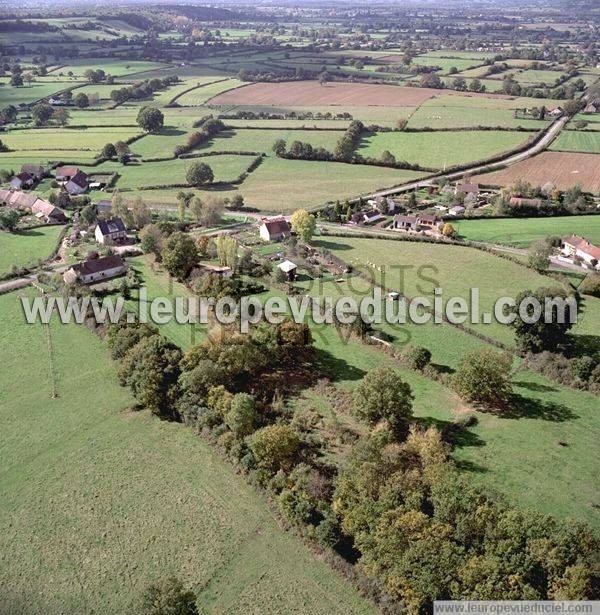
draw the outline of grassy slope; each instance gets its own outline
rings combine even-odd
[[[62,228],[61,226],[45,226],[13,234],[2,231],[0,231],[0,274],[8,272],[13,265],[18,266],[23,266],[35,261],[47,258],[55,248],[59,234]]]
[[[507,244],[517,246],[526,246],[535,240],[549,236],[576,234],[585,236],[590,241],[596,244],[600,243],[600,216],[570,216],[557,218],[546,218],[475,220],[461,220],[453,223],[460,235],[470,240]]]
[[[4,462],[0,476],[0,552],[10,555],[10,565],[0,566],[0,611],[28,613],[67,612],[128,612],[130,602],[146,583],[158,576],[172,572],[201,594],[201,605],[210,613],[291,612],[301,607],[313,613],[365,613],[373,611],[348,584],[310,554],[297,540],[281,531],[258,496],[190,430],[179,425],[160,422],[145,413],[132,414],[120,412],[129,402],[128,394],[116,384],[114,369],[103,345],[81,326],[51,325],[59,398],[51,400],[46,334],[40,327],[23,324],[15,293],[0,298],[0,312],[3,318],[2,343],[22,350],[5,355],[0,380],[0,404],[3,425],[0,446]]]

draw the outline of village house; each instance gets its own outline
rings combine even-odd
[[[56,180],[59,181],[68,181],[80,171],[79,167],[73,166],[57,166],[54,171]]]
[[[278,265],[278,269],[282,271],[287,277],[288,281],[294,281],[296,277],[297,271],[297,265],[287,259]]]
[[[95,237],[97,242],[106,245],[113,245],[122,242],[127,239],[127,230],[122,218],[117,217],[107,220],[100,220],[95,229]]]
[[[548,111],[548,115],[549,114],[555,117],[561,116],[563,114],[563,110],[562,107],[559,106]]]
[[[574,260],[580,260],[585,267],[590,268],[594,268],[600,270],[600,248],[592,244],[582,237],[576,235],[572,235],[561,239],[561,252],[566,256]]]
[[[0,204],[3,204],[13,209],[23,211],[28,211],[40,219],[49,224],[65,224],[68,220],[63,210],[40,198],[35,194],[9,190],[0,190]]]
[[[465,207],[461,205],[451,207],[448,211],[449,215],[456,216],[457,216],[461,215],[465,213],[466,209]]]
[[[62,279],[68,284],[72,284],[78,282],[84,284],[88,284],[112,278],[121,275],[127,271],[127,264],[120,256],[114,255],[99,257],[94,253],[85,260],[74,265],[65,272]]]
[[[88,188],[88,177],[83,171],[79,171],[69,179],[69,180],[65,182],[64,186],[69,195],[73,196],[85,193]]]
[[[394,219],[392,226],[393,229],[402,230],[414,230],[414,231],[418,230],[418,220],[417,216],[405,215],[397,215]]]
[[[371,211],[359,211],[353,214],[348,222],[348,223],[353,225],[372,224],[381,220],[385,217],[377,210],[373,210]]]
[[[268,219],[264,220],[259,229],[259,236],[265,241],[281,241],[290,237],[291,235],[291,228],[288,222],[283,218],[277,218],[273,219]]]
[[[16,190],[25,189],[33,187],[35,181],[33,177],[29,173],[25,172],[21,172],[15,176],[9,181],[11,188]]]
[[[581,113],[586,114],[592,114],[600,112],[600,103],[595,102],[591,102],[586,105],[586,106],[582,111]]]
[[[23,164],[21,168],[21,173],[27,173],[33,177],[35,181],[39,181],[46,176],[46,170],[43,166],[34,164]]]
[[[66,224],[68,220],[63,210],[42,199],[38,199],[33,205],[31,209],[32,212],[37,218],[42,219],[48,224]]]
[[[520,196],[512,196],[509,202],[511,206],[518,207],[523,206],[536,207],[540,207],[542,203],[541,199],[537,198],[527,198]]]
[[[455,188],[455,195],[458,196],[474,195],[476,198],[479,194],[479,187],[478,183],[474,182],[464,182],[462,183],[458,183]]]
[[[442,220],[435,214],[423,214],[418,217],[418,224],[421,229],[428,230],[433,230],[437,228]]]

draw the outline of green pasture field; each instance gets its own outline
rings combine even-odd
[[[423,174],[418,172],[329,162],[320,162],[267,158],[244,182],[239,188],[247,204],[262,211],[290,213],[300,207],[316,207],[329,201],[342,200],[396,185],[421,177]]]
[[[530,69],[517,72],[514,75],[517,82],[528,84],[536,84],[541,83],[547,85],[554,85],[556,79],[561,77],[565,74],[559,71],[537,70]]]
[[[29,85],[26,84],[21,87],[11,87],[5,79],[0,86],[0,109],[10,105],[18,106],[23,103],[30,103],[50,96],[55,93],[77,84],[71,81],[59,81],[33,82]]]
[[[428,57],[437,58],[447,58],[468,59],[484,61],[484,60],[493,58],[495,54],[491,52],[468,51],[464,51],[449,49],[441,49],[443,50],[430,51],[426,54]]]
[[[463,93],[459,94],[441,94],[434,97],[422,104],[426,105],[443,106],[475,107],[489,109],[505,109],[530,108],[535,106],[540,107],[543,105],[550,109],[557,106],[564,104],[564,102],[557,99],[541,99],[525,97],[514,97],[475,95],[469,95],[469,93]]]
[[[398,132],[378,133],[363,139],[357,151],[362,155],[380,158],[384,151],[390,151],[398,161],[406,161],[410,163],[417,163],[425,167],[441,169],[458,164],[484,159],[512,149],[525,142],[530,135],[526,133],[503,131],[458,131],[454,132],[436,132],[412,133]]]
[[[338,140],[345,133],[341,131],[287,130],[236,129],[238,130],[228,130],[219,132],[213,139],[196,150],[200,152],[211,151],[245,151],[270,153],[275,142],[280,139],[286,140],[288,149],[294,141],[299,141],[309,143],[314,147],[323,147],[332,152]]]
[[[25,266],[47,258],[55,249],[62,226],[42,226],[14,233],[0,231],[0,275],[9,272],[13,266]]]
[[[177,104],[184,106],[200,106],[207,102],[211,98],[217,95],[240,86],[244,84],[244,82],[232,78],[226,81],[211,84],[194,89],[177,99]]]
[[[483,63],[481,60],[465,58],[449,58],[437,56],[429,54],[415,56],[412,61],[413,64],[428,66],[439,66],[442,74],[447,74],[450,68],[454,67],[459,71],[473,68]]]
[[[149,61],[129,60],[113,60],[105,58],[82,58],[82,59],[69,61],[66,65],[61,67],[57,72],[61,72],[66,75],[70,72],[77,76],[83,76],[87,69],[97,70],[102,69],[108,74],[118,77],[128,76],[143,72],[166,68],[170,66],[169,64]]]
[[[341,238],[327,237],[324,241],[334,254],[352,265],[366,267],[377,281],[381,281],[385,286],[411,297],[422,296],[432,297],[435,286],[442,287],[445,300],[458,295],[469,301],[471,288],[479,287],[480,301],[480,313],[493,311],[494,302],[501,297],[516,297],[521,291],[556,284],[548,278],[507,260],[483,251],[465,247],[417,242],[346,237]],[[514,334],[510,328],[493,320],[491,324],[464,324],[470,328],[510,346],[514,346]],[[402,271],[396,268],[401,265],[407,268],[402,279]]]
[[[582,152],[600,154],[600,132],[567,130],[561,132],[557,138],[550,146],[551,150],[563,151]]]
[[[94,95],[98,95],[99,99],[103,101],[106,101],[110,99],[110,95],[113,90],[117,90],[127,85],[123,82],[119,83],[107,84],[106,83],[94,84],[84,84],[73,90],[73,97],[76,97],[78,94],[83,93],[89,96]],[[69,107],[68,110],[70,113],[76,109],[76,107]]]
[[[436,128],[451,128],[474,127],[482,126],[515,128],[521,126],[525,128],[542,129],[549,122],[536,120],[515,118],[512,109],[499,109],[463,107],[451,105],[437,105],[439,99],[433,99],[421,105],[411,116],[408,124],[409,128],[421,128],[425,127]]]
[[[497,243],[520,247],[526,247],[536,240],[551,236],[564,236],[572,234],[584,236],[591,242],[595,244],[600,244],[600,216],[586,215],[588,216],[570,216],[546,218],[502,219],[471,219],[460,220],[452,223],[458,231],[459,235],[469,240],[490,243]]]
[[[6,145],[13,150],[24,152],[30,149],[35,150],[47,149],[52,150],[78,150],[99,152],[105,144],[109,142],[124,141],[143,132],[140,128],[112,128],[108,131],[100,126],[86,129],[74,129],[46,128],[15,130],[3,133],[1,138]]]
[[[145,159],[150,158],[168,157],[173,155],[174,148],[186,142],[189,132],[173,128],[163,128],[159,133],[149,134],[131,144],[131,151]]]
[[[64,151],[42,150],[34,150],[26,152],[0,153],[0,170],[14,171],[19,172],[22,164],[40,164],[44,166],[48,166],[50,162],[56,162],[63,161],[80,163],[84,165],[90,165],[94,162],[95,152],[87,151],[79,151],[70,150]]]
[[[125,166],[115,162],[105,163],[91,168],[81,167],[86,172],[93,172],[100,173],[117,171],[119,175],[116,185],[120,189],[124,188],[137,189],[153,186],[159,186],[186,183],[186,173],[191,164],[195,162],[204,162],[212,168],[215,176],[215,181],[221,181],[225,182],[233,180],[243,173],[253,160],[251,156],[218,155],[194,159],[179,159],[156,162],[144,162],[140,164],[129,164]]]
[[[0,566],[0,612],[131,612],[133,602],[147,584],[167,574],[175,575],[198,594],[202,609],[213,614],[258,612],[268,603],[290,612],[299,605],[313,613],[376,613],[375,609],[323,562],[316,559],[300,541],[280,529],[262,498],[190,429],[178,424],[159,421],[145,412],[125,411],[132,400],[117,384],[116,370],[103,344],[82,326],[53,323],[49,327],[25,325],[16,293],[0,297],[2,347],[20,350],[3,354],[3,368],[0,377],[0,411],[3,421],[0,443],[4,463],[0,483],[2,506],[0,514],[0,550],[11,555],[11,566]],[[57,397],[52,399],[52,380],[56,381]]]
[[[137,113],[139,112],[139,106],[121,105],[113,109],[82,109],[69,108],[70,120],[68,125],[75,126],[88,126],[93,127],[112,126],[137,127],[136,120]],[[110,136],[107,128],[107,137]]]

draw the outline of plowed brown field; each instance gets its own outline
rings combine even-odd
[[[235,89],[218,95],[208,101],[209,104],[220,105],[259,105],[282,106],[325,106],[329,105],[344,106],[387,106],[395,107],[418,106],[426,100],[443,91],[434,89],[403,87],[384,85],[356,83],[352,84],[342,83],[329,83],[322,86],[317,81],[300,81],[298,82],[272,83],[258,83]]]
[[[504,186],[509,185],[518,180],[524,180],[534,185],[541,185],[550,182],[560,189],[566,189],[575,185],[579,184],[583,190],[595,193],[600,193],[600,156],[595,154],[554,152],[550,151],[542,153],[502,170],[477,176],[477,181],[483,184]]]

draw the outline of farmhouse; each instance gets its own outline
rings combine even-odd
[[[418,223],[420,227],[427,230],[431,230],[437,228],[441,221],[436,215],[432,214],[425,214],[418,217]]]
[[[354,225],[371,224],[383,219],[382,214],[377,210],[370,211],[359,211],[353,214],[348,222],[350,224]]]
[[[72,284],[78,282],[84,284],[90,284],[98,281],[112,278],[127,272],[127,266],[124,260],[120,256],[112,255],[99,258],[95,254],[86,260],[74,265],[64,273],[63,278],[66,284]]]
[[[457,205],[449,209],[448,213],[453,216],[463,215],[466,210],[465,207],[461,205]]]
[[[58,166],[55,170],[55,177],[57,181],[68,181],[79,172],[79,168],[75,166]]]
[[[594,102],[590,102],[582,111],[583,114],[592,114],[600,112],[600,103]]]
[[[46,170],[43,166],[34,164],[23,164],[21,168],[21,173],[27,173],[33,177],[37,181],[41,180],[46,174]]]
[[[29,211],[38,218],[42,219],[49,224],[65,224],[68,220],[63,210],[40,198],[34,194],[8,190],[0,190],[0,204],[4,204],[13,209],[20,210]]]
[[[66,224],[68,220],[63,210],[54,206],[50,203],[41,199],[37,199],[31,209],[32,213],[37,217],[44,220],[47,224]]]
[[[572,235],[561,239],[561,252],[566,256],[574,260],[581,260],[585,266],[595,268],[600,270],[600,248],[590,243],[584,238],[580,236]]]
[[[519,196],[512,196],[509,202],[511,206],[518,207],[522,206],[531,207],[540,207],[542,203],[541,199],[537,198],[527,198]]]
[[[392,228],[402,230],[418,230],[418,220],[417,216],[403,215],[395,216]]]
[[[464,182],[456,184],[455,193],[456,196],[462,195],[467,196],[465,195],[473,194],[476,198],[479,194],[479,184],[475,182]]]
[[[95,237],[98,242],[105,245],[112,245],[121,242],[127,238],[127,232],[126,227],[122,219],[117,217],[103,221],[99,221],[95,229]]]
[[[64,184],[65,188],[70,195],[77,195],[82,194],[87,191],[88,187],[88,177],[83,171],[79,171],[74,175]]]
[[[34,183],[34,179],[29,173],[25,172],[21,172],[17,175],[16,175],[11,179],[10,184],[11,188],[18,190],[25,188],[29,188],[33,187]]]
[[[563,114],[563,110],[562,107],[559,106],[548,111],[549,114],[556,117],[560,116]]]
[[[278,265],[278,269],[282,271],[287,277],[288,281],[293,281],[296,277],[297,269],[297,265],[292,262],[288,260],[282,261],[282,263]]]
[[[291,235],[291,228],[288,222],[283,218],[276,218],[274,219],[268,219],[263,222],[260,227],[259,230],[260,237],[265,241],[281,241],[290,237]]]

